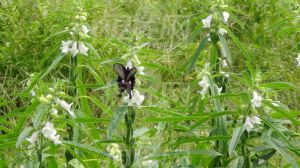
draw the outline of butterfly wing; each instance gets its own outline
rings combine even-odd
[[[126,79],[124,80],[129,81],[131,77],[132,77],[136,74],[137,70],[134,66],[133,68],[132,68],[129,70],[127,76],[126,74]]]
[[[125,79],[126,76],[125,71],[126,73],[126,68],[121,64],[117,63],[113,65],[113,66],[115,70],[118,74],[118,76],[122,78],[123,79]]]

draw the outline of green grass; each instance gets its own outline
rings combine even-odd
[[[192,1],[178,0],[166,1],[162,0],[148,1],[119,0],[111,1],[86,0],[46,1],[37,0],[17,1],[2,0],[0,6],[0,167],[65,167],[138,167],[245,167],[300,167],[299,123],[300,91],[299,69],[296,59],[300,49],[299,23],[300,6],[298,0],[253,0],[249,1],[233,0],[196,0]],[[135,66],[144,66],[145,75],[137,74],[135,88],[146,98],[139,107],[128,108],[122,97],[118,97],[117,75],[112,67],[114,63],[126,64],[130,58]],[[62,41],[79,40],[89,49],[86,56],[81,53],[72,58],[71,53],[63,54],[60,49]],[[41,131],[48,120],[53,123],[62,144],[55,145],[52,140],[44,136]],[[247,116],[260,116],[261,124],[256,124],[248,133],[244,124]],[[88,39],[82,34],[70,35],[71,28],[85,24],[90,31]],[[58,98],[72,105],[76,118],[56,102]],[[253,90],[263,97],[260,107],[252,107]],[[197,83],[207,77],[208,89],[204,97],[198,92],[203,88]],[[210,29],[204,29],[201,20],[214,13]],[[40,131],[35,146],[31,147],[28,139],[35,131]],[[226,10],[230,15],[227,24],[222,21],[222,14]],[[227,31],[227,35],[220,35],[217,30],[221,27]],[[86,16],[86,20],[77,20],[76,15]],[[223,58],[229,63],[227,67],[221,66]],[[52,108],[58,109],[58,115],[52,114]],[[230,74],[229,78],[223,76],[222,71]],[[121,151],[127,151],[126,157]],[[211,42],[207,36],[210,32]],[[217,91],[222,86],[222,92]],[[127,154],[133,152],[135,156]]]

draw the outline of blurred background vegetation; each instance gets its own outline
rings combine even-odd
[[[92,45],[94,50],[86,57],[83,72],[87,95],[96,97],[109,109],[114,111],[118,103],[116,86],[105,88],[101,88],[110,84],[116,77],[111,65],[115,62],[121,62],[126,63],[126,59],[120,59],[129,55],[137,55],[145,69],[146,75],[140,78],[142,83],[138,86],[146,95],[146,104],[171,109],[179,113],[190,114],[197,113],[201,107],[194,108],[195,96],[199,90],[197,73],[203,67],[204,61],[197,61],[196,72],[188,74],[184,72],[188,62],[198,47],[199,41],[205,37],[207,33],[202,27],[201,19],[205,18],[210,12],[210,8],[214,2],[209,0],[73,0],[13,0],[0,0],[0,115],[6,114],[30,104],[30,98],[20,95],[27,87],[26,83],[31,74],[44,71],[60,53],[61,41],[67,39],[69,26],[78,12],[83,11],[87,13],[87,22],[92,35],[88,42]],[[294,83],[296,86],[300,86],[300,75],[295,58],[300,51],[300,2],[296,0],[226,0],[231,19],[228,26],[250,55],[251,63],[264,82],[283,81]],[[232,57],[233,63],[229,71],[238,74],[245,70],[245,57],[243,52],[228,38],[228,42]],[[300,111],[300,98],[299,91],[289,89],[278,92],[277,97],[292,109]],[[60,79],[68,79],[68,57],[66,57],[55,70],[45,77],[45,82],[54,82]],[[142,110],[138,115],[137,120],[150,116],[164,116],[158,111],[150,108]],[[19,118],[10,119],[8,128],[0,128],[3,132],[13,132]],[[93,116],[100,117],[107,117],[100,108],[90,103]],[[231,80],[230,85],[230,91],[242,91],[239,81]],[[175,133],[170,131],[163,142],[172,142]],[[105,136],[106,127],[100,124],[100,138]],[[200,53],[200,57],[207,57],[211,53],[205,50]],[[174,124],[170,130],[177,129],[180,133],[181,126]],[[136,127],[142,126],[146,123],[138,123]],[[95,128],[95,135],[99,130]],[[15,139],[19,133],[15,132]]]

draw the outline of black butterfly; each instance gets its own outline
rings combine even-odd
[[[126,90],[128,92],[130,100],[132,97],[131,91],[133,90],[135,83],[135,75],[137,71],[138,70],[134,67],[130,69],[128,68],[130,67],[125,68],[122,64],[117,63],[113,65],[113,66],[118,75],[118,76],[117,80],[120,91],[121,92],[120,95]]]

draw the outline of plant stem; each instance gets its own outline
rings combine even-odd
[[[70,96],[75,97],[77,93],[76,84],[77,72],[76,74],[77,64],[77,57],[75,56],[76,57],[71,56],[70,63],[70,64],[69,79],[70,85],[69,83],[68,93]],[[72,125],[67,124],[67,130],[69,137],[68,135],[68,140],[71,141],[73,141],[73,129]],[[74,158],[72,154],[71,154],[67,149],[65,153],[66,161],[66,162],[68,166],[68,162]],[[67,118],[69,118],[68,115]]]
[[[129,168],[133,165],[135,156],[135,151],[134,146],[135,140],[133,137],[133,128],[132,126],[135,120],[135,116],[136,114],[133,107],[129,105],[127,113],[125,115],[126,132],[126,136],[123,137],[126,147],[127,148],[123,151],[122,152],[122,163],[125,168]]]

